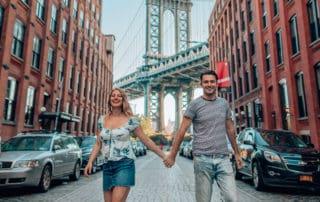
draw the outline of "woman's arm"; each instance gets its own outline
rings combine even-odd
[[[97,135],[96,141],[95,145],[94,145],[87,164],[84,170],[84,175],[87,176],[90,174],[91,174],[92,166],[93,161],[95,160],[101,148],[102,143],[101,142],[100,135]],[[100,134],[100,132],[97,133]]]
[[[143,131],[140,125],[139,127],[134,130],[134,132],[139,139],[146,145],[146,147],[156,153],[160,158],[165,159],[166,156],[164,152],[149,138]]]

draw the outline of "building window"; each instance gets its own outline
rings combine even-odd
[[[79,116],[78,112],[79,114],[78,110],[78,107],[76,106],[74,106],[74,116]],[[74,127],[74,131],[77,131],[78,129],[78,124],[79,126],[78,122],[75,122]]]
[[[286,79],[281,79],[279,82],[280,107],[281,111],[282,128],[286,130],[288,130],[290,127],[289,121],[290,113],[288,93],[288,89]]]
[[[247,94],[250,90],[250,86],[249,82],[250,80],[249,73],[247,70],[245,73],[245,90]]]
[[[3,117],[5,121],[15,121],[16,105],[17,96],[18,90],[18,82],[12,77],[8,77],[6,94],[4,108],[4,112]]]
[[[58,81],[61,82],[63,78],[64,74],[64,69],[65,63],[64,58],[61,57],[60,60],[59,70],[58,75]]]
[[[44,91],[43,98],[43,107],[45,107],[47,109],[49,102],[50,97],[49,93],[45,92]]]
[[[32,59],[32,67],[37,68],[35,69],[40,69],[40,59],[41,47],[42,41],[36,36],[35,35],[33,42]]]
[[[53,78],[54,61],[54,50],[51,48],[49,48],[48,51],[47,67],[46,71],[46,75],[51,78]]]
[[[69,0],[64,0],[64,3],[66,7],[69,7]]]
[[[319,17],[317,1],[315,0],[309,0],[307,5],[307,9],[308,15],[309,25],[311,41],[312,42],[320,38],[320,21]]]
[[[33,125],[34,123],[34,119],[35,103],[36,91],[34,87],[30,86],[29,86],[27,90],[26,104],[25,107],[25,125]]]
[[[54,33],[58,32],[57,31],[57,9],[55,5],[53,3],[52,8],[50,24],[50,31],[52,31]]]
[[[252,115],[251,110],[252,112],[251,107],[251,103],[248,103],[246,106],[246,115],[247,123],[247,127],[252,127]]]
[[[320,108],[320,62],[316,64],[315,67],[315,75],[316,83],[317,87],[316,87],[318,98],[318,105]]]
[[[90,45],[92,45],[93,47],[94,43],[94,30],[92,27],[91,32],[91,36]]]
[[[302,117],[307,117],[308,115],[307,110],[307,106],[305,93],[304,82],[303,74],[302,72],[298,72],[295,77],[296,81],[297,93],[298,99],[299,115],[300,119]]]
[[[74,75],[73,77],[74,71],[74,67],[72,66],[70,66],[70,70],[69,81],[69,89],[72,90],[73,88],[73,81]]]
[[[92,18],[95,19],[96,13],[96,8],[94,3],[92,6]]]
[[[83,28],[84,24],[84,14],[82,10],[80,10],[80,14],[79,27],[82,28]]]
[[[67,23],[66,19],[63,19],[62,24],[62,41],[65,45],[67,42]]]
[[[241,59],[240,56],[241,58],[240,50],[238,47],[237,52],[237,62],[238,68],[241,68]]]
[[[242,77],[240,76],[238,80],[239,92],[239,97],[243,96],[243,90],[242,81]]]
[[[2,32],[3,21],[4,15],[4,8],[0,6],[0,38],[1,40]]]
[[[266,65],[266,72],[270,72],[271,70],[271,63],[270,48],[269,41],[266,41],[264,45],[265,49]]]
[[[279,4],[278,0],[273,0],[273,10],[274,14],[273,12],[274,16],[277,16],[279,12]]]
[[[278,65],[283,63],[283,48],[282,39],[281,32],[282,34],[281,30],[278,30],[276,33],[276,39],[277,51],[277,55]]]
[[[85,120],[85,110],[83,109],[81,109],[82,113],[82,117],[81,128],[81,132],[84,132]]]
[[[254,112],[255,126],[257,127],[261,127],[262,125],[261,123],[263,120],[262,106],[259,99],[255,99],[257,100],[254,100],[253,105],[254,103]]]
[[[258,86],[258,73],[257,64],[253,64],[252,68],[253,78],[253,88],[257,88]]]
[[[263,17],[262,15],[263,28],[266,28],[268,23],[267,22],[267,18],[266,5],[265,0],[262,0],[261,5],[262,5],[262,9]]]
[[[83,96],[86,97],[87,95],[87,83],[85,79],[85,78],[82,79],[83,87]]]
[[[250,50],[251,48],[250,52],[251,50],[251,55],[254,55],[255,53],[255,41],[254,37],[255,39],[254,35],[254,31],[250,32]]]
[[[77,16],[78,4],[78,1],[77,3],[78,0],[74,0],[73,11],[73,18],[75,18],[76,20]]]
[[[90,32],[89,21],[87,18],[86,23],[86,36],[89,37]]]
[[[242,48],[243,56],[243,62],[247,62],[247,57],[248,59],[247,54],[247,42],[245,41],[243,41],[243,48],[242,46],[243,50]]]
[[[23,56],[24,40],[25,31],[25,27],[21,21],[17,20],[16,20],[14,28],[13,39],[12,44],[12,48],[11,50],[12,54],[20,58],[24,57]]]
[[[83,49],[84,43],[85,42],[81,41],[79,51],[79,59],[82,60],[83,56]]]
[[[241,26],[243,32],[245,29],[245,12],[243,11],[241,11]]]
[[[248,18],[249,22],[252,22],[253,18],[253,15],[252,2],[251,0],[248,0]]]
[[[43,0],[37,0],[36,12],[36,16],[40,19],[44,21],[45,7],[45,1]]]
[[[72,32],[72,51],[74,55],[76,52],[76,34],[74,30]]]
[[[236,38],[238,39],[239,37],[239,25],[237,24],[239,24],[238,21],[239,20],[236,20],[235,25]]]
[[[293,55],[299,52],[300,50],[299,44],[298,29],[297,24],[297,20],[296,16],[292,16],[294,17],[291,17],[289,21],[290,27],[290,35],[291,39],[292,53]]]
[[[80,73],[78,72],[76,72],[76,80],[77,90],[77,94],[80,95]]]

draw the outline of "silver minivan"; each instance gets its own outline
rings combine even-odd
[[[82,152],[77,142],[72,136],[59,132],[37,131],[32,132],[25,132],[13,137],[7,141],[3,143],[0,155],[0,188],[31,186],[37,186],[40,192],[44,192],[48,191],[52,180],[68,176],[72,180],[78,180],[80,176],[80,169],[82,161]]]

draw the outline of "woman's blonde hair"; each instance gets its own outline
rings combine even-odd
[[[112,93],[117,90],[118,91],[119,91],[122,97],[122,113],[123,111],[126,116],[132,116],[133,114],[133,113],[129,104],[128,99],[126,94],[122,89],[118,88],[113,88],[108,97],[108,105],[109,115],[112,111],[111,100]]]

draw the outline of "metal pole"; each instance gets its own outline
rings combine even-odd
[[[63,76],[60,84],[59,95],[59,97],[57,109],[55,121],[55,125],[54,129],[55,131],[57,130],[58,122],[60,108],[61,102],[62,93],[63,85],[63,81],[64,79]]]

